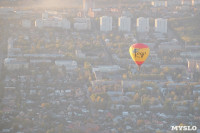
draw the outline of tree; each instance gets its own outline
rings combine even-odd
[[[172,105],[170,101],[166,99],[164,103],[164,110],[168,112],[169,111],[171,111]]]
[[[142,105],[144,109],[148,109],[149,107],[149,97],[145,95],[144,94],[141,98],[141,105]]]
[[[96,101],[96,102],[100,102],[101,97],[99,96],[97,96]]]
[[[58,125],[57,129],[58,127],[58,133],[64,133],[64,128],[63,124],[59,124],[61,125]]]
[[[145,124],[144,120],[137,120],[137,126],[139,127],[144,125]]]
[[[127,78],[127,74],[123,74],[123,76],[122,76],[125,81]]]
[[[136,93],[133,98],[133,100],[135,103],[139,103],[140,99],[140,97],[138,93]]]
[[[48,133],[55,133],[55,132],[54,128],[50,128],[52,129],[49,129],[45,132]]]
[[[2,99],[4,95],[4,85],[2,81],[0,81],[0,98]]]
[[[43,108],[48,108],[50,106],[49,103],[42,103],[41,106]]]
[[[92,87],[88,87],[88,92],[92,93],[90,92],[92,92]]]
[[[96,98],[96,95],[94,94],[93,93],[90,97],[91,101],[94,102],[95,102]]]
[[[84,62],[84,69],[91,69],[91,64],[88,62]]]
[[[60,48],[61,45],[58,43],[56,43],[56,48]]]
[[[157,129],[156,133],[164,133],[162,131],[158,130]]]

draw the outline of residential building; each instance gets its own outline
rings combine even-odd
[[[97,72],[95,71],[104,72],[110,72],[123,70],[119,67],[121,66],[115,65],[109,65],[107,66],[100,66],[94,67],[92,68],[92,72]]]
[[[48,27],[55,27],[67,29],[70,29],[70,22],[68,20],[64,19],[58,19],[54,18],[56,19],[50,19],[46,20],[38,19],[35,21],[35,26],[39,28]]]
[[[30,28],[31,26],[31,21],[26,19],[22,20],[22,27],[26,28]]]
[[[181,1],[167,1],[167,6],[177,6],[181,5]]]
[[[35,23],[35,27],[41,28],[46,27],[55,27],[59,28],[70,29],[70,23],[67,19],[60,17],[58,17],[54,16],[50,18],[49,16],[48,18],[48,13],[46,12],[42,14],[42,19],[36,19]]]
[[[85,58],[87,56],[80,50],[76,50],[75,53],[78,58]]]
[[[158,19],[155,19],[155,31],[158,32],[163,33],[167,33],[167,19],[160,18],[156,18]]]
[[[75,18],[74,21],[75,21],[74,25],[74,29],[79,30],[90,30],[91,28],[91,22],[90,18]]]
[[[107,31],[112,31],[112,17],[107,16],[104,16],[100,17],[100,31],[109,32]]]
[[[66,69],[67,70],[75,70],[77,67],[77,62],[72,60],[55,60],[55,64],[58,66],[62,67],[63,65]]]
[[[157,7],[167,7],[167,1],[163,1],[165,0],[161,1],[152,1],[151,5],[152,3],[152,6]]]
[[[118,18],[118,30],[121,31],[125,31],[130,32],[131,28],[131,18],[125,16],[121,16],[123,17]]]
[[[43,19],[48,19],[48,12],[44,12],[43,14],[42,12],[42,19],[45,20]]]
[[[49,59],[30,59],[30,63],[31,65],[42,64],[48,64],[46,63],[50,64],[52,61]]]
[[[200,72],[200,60],[187,59],[189,60],[187,60],[188,62],[188,70],[191,72]]]
[[[200,4],[200,0],[192,0],[192,4],[193,6],[198,5]]]
[[[137,18],[137,25],[136,23],[137,28],[137,32],[149,32],[149,18],[145,18],[141,17],[139,18]]]
[[[21,55],[21,48],[15,48],[14,45],[15,38],[14,40],[11,36],[8,40],[8,44],[7,53],[7,57],[15,57],[19,55]]]
[[[192,0],[182,0],[181,3],[183,5],[191,6],[192,4]]]

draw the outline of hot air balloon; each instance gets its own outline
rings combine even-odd
[[[136,43],[136,44],[131,45],[129,49],[130,56],[131,56],[134,62],[138,65],[140,71],[141,64],[142,65],[147,58],[149,54],[150,50],[148,46],[144,44],[140,43]]]

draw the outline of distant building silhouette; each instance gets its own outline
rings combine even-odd
[[[155,19],[155,31],[158,32],[163,33],[167,33],[167,19],[160,18],[156,18],[158,19]]]
[[[192,4],[193,6],[198,5],[200,4],[200,0],[192,0]]]
[[[41,28],[46,27],[55,27],[67,29],[70,29],[70,21],[69,21],[66,19],[62,17],[60,17],[56,15],[49,14],[48,12],[44,12],[43,14],[42,12],[42,18],[36,19],[35,22],[35,27]]]
[[[183,5],[190,5],[191,7],[192,3],[192,0],[182,0],[181,3]]]
[[[90,30],[91,28],[91,22],[90,18],[74,18],[75,23],[74,24],[74,29],[79,30]]]
[[[131,28],[131,18],[129,17],[123,16],[119,18],[118,19],[118,29],[119,31],[123,31],[130,32]]]
[[[137,28],[137,32],[149,32],[149,18],[145,18],[141,17],[139,18],[137,18],[137,26],[136,24]]]
[[[200,77],[199,74],[200,76],[200,60],[196,60],[190,59],[188,61],[188,71],[190,75],[190,78],[194,80],[195,81],[199,81]]]
[[[152,1],[151,5],[152,3],[152,6],[157,7],[167,7],[167,1],[163,1],[165,0],[161,1]]]
[[[104,16],[100,17],[100,31],[109,32],[107,31],[112,31],[112,17],[107,16]]]
[[[189,72],[200,72],[200,60],[196,60],[190,59],[188,61],[188,68]]]
[[[87,11],[91,8],[95,8],[95,0],[83,0],[83,10],[86,11]]]

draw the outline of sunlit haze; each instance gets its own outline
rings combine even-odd
[[[200,0],[0,0],[0,133],[200,133]]]

